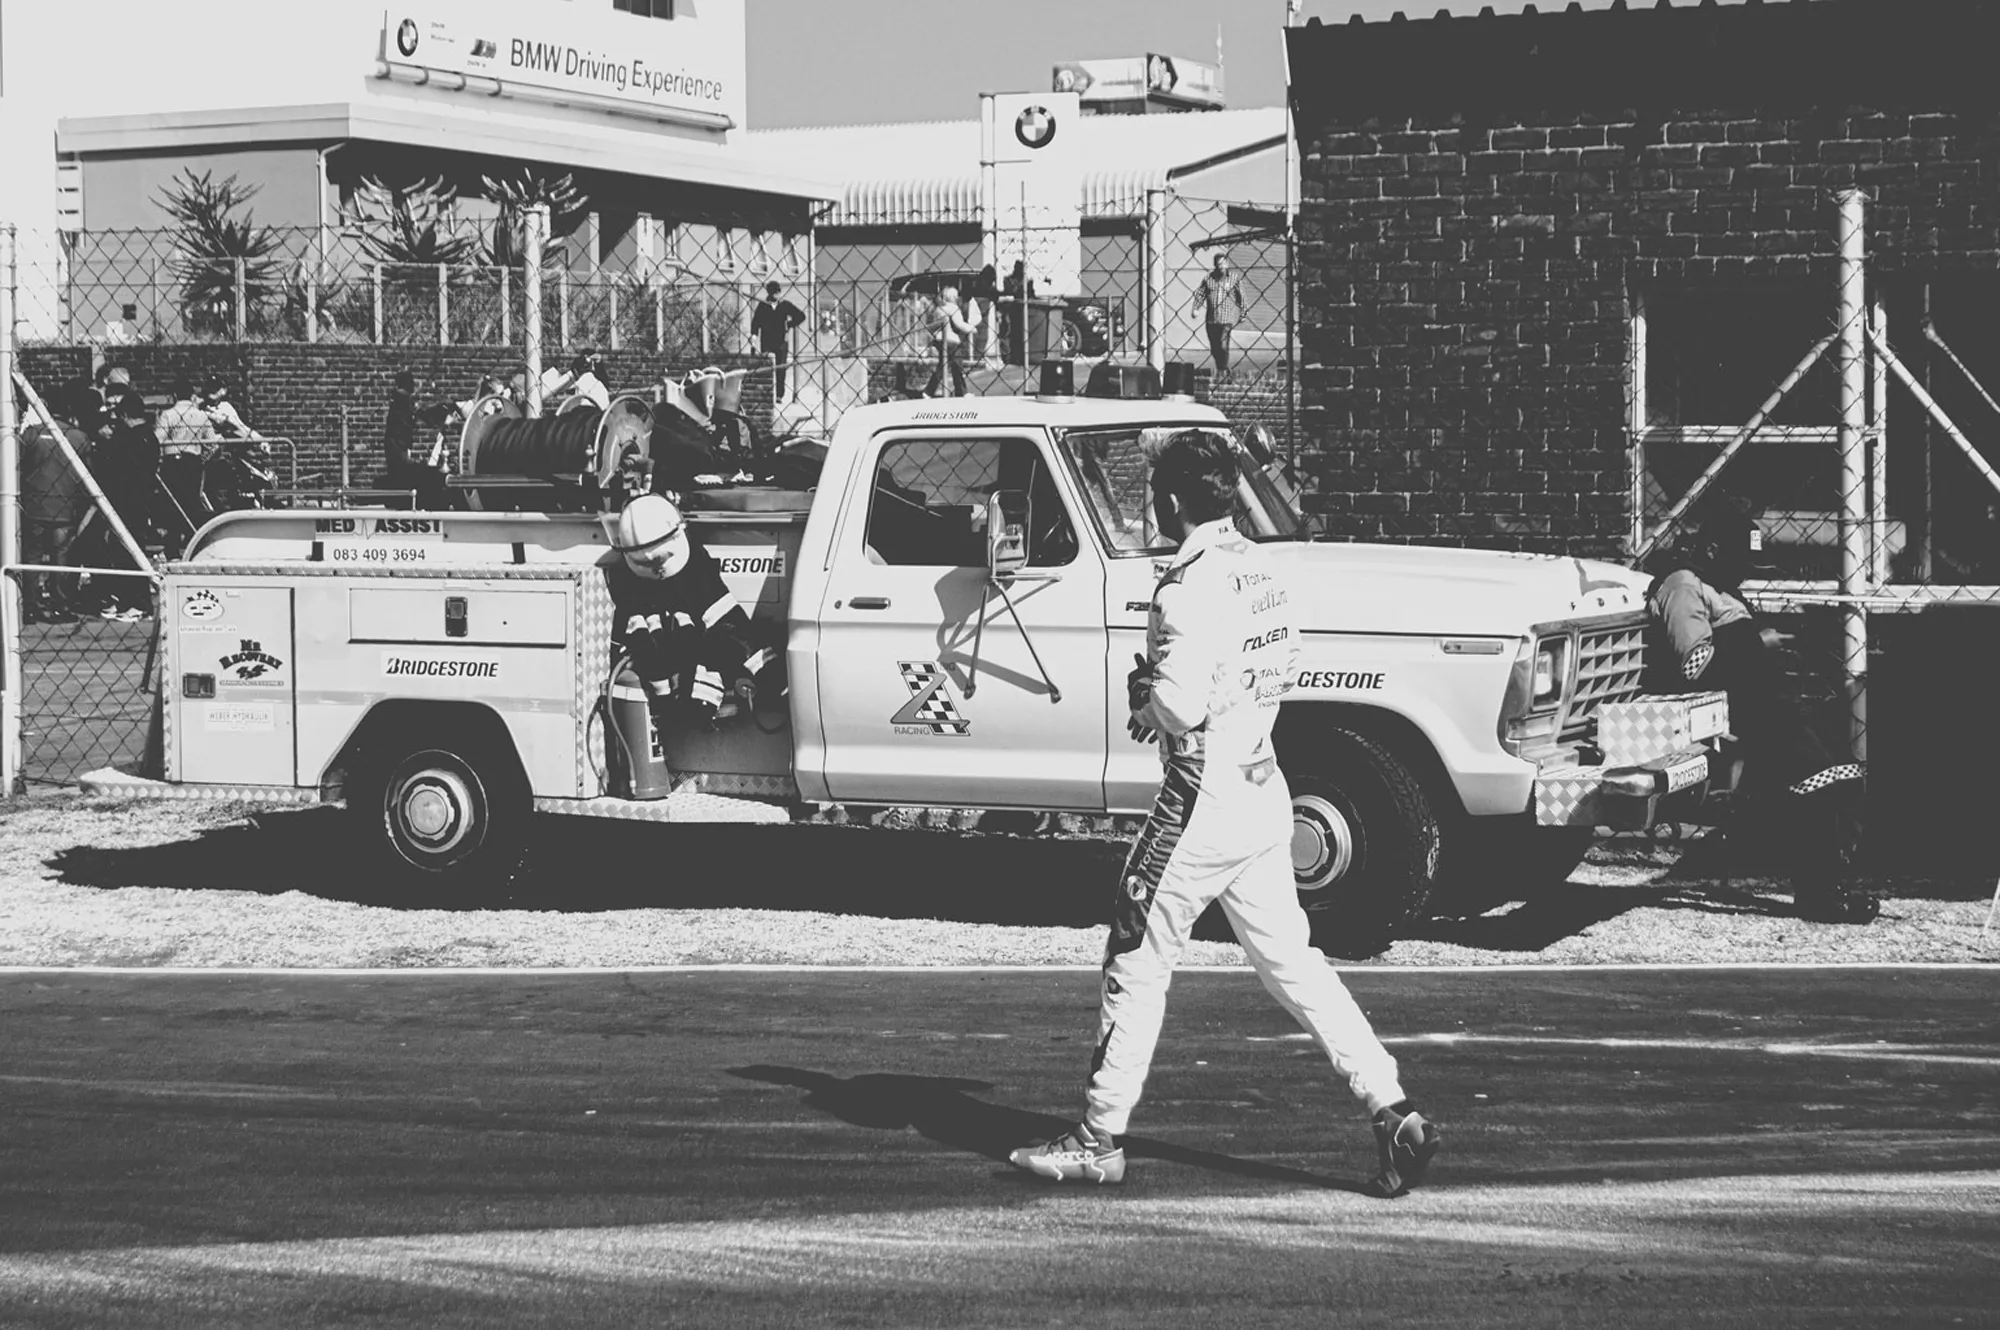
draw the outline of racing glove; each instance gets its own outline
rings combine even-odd
[[[1156,739],[1156,731],[1140,722],[1135,715],[1151,701],[1153,684],[1154,666],[1145,656],[1135,653],[1135,668],[1128,673],[1128,709],[1135,714],[1128,722],[1128,733],[1136,742],[1149,743]]]

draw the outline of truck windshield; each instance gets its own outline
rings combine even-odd
[[[1169,439],[1186,427],[1151,427],[1068,432],[1059,443],[1079,480],[1107,546],[1114,555],[1146,555],[1172,551],[1178,542],[1160,530],[1153,508],[1150,483],[1151,463]],[[1201,431],[1227,438],[1238,461],[1236,521],[1239,531],[1253,539],[1301,539],[1304,523],[1297,509],[1274,481],[1259,470],[1225,430],[1205,426]]]

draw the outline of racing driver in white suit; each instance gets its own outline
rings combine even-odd
[[[1185,431],[1171,438],[1155,462],[1152,483],[1164,529],[1186,535],[1153,593],[1146,655],[1129,679],[1133,734],[1158,733],[1164,768],[1162,789],[1123,869],[1104,965],[1100,1024],[1083,1121],[1050,1142],[1013,1151],[1011,1163],[1050,1178],[1117,1184],[1125,1174],[1122,1137],[1141,1094],[1161,1026],[1172,972],[1195,920],[1217,899],[1266,988],[1314,1038],[1372,1115],[1381,1166],[1369,1189],[1392,1197],[1418,1184],[1440,1141],[1439,1131],[1407,1102],[1394,1061],[1326,959],[1309,944],[1309,923],[1297,897],[1290,864],[1291,796],[1275,758],[1271,731],[1296,668],[1297,631],[1286,589],[1264,551],[1237,532],[1232,515],[1239,472],[1232,448],[1218,433]]]

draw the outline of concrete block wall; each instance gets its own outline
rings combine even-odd
[[[2000,119],[1987,74],[1955,55],[2000,8],[1982,0],[1891,15],[1836,3],[1705,7],[1395,22],[1293,30],[1290,48],[1302,151],[1301,312],[1303,427],[1318,511],[1329,534],[1364,539],[1474,545],[1615,557],[1624,554],[1630,519],[1631,302],[1638,291],[1721,287],[1824,291],[1829,325],[1833,313],[1835,192],[1867,189],[1871,281],[1992,271],[2000,262]],[[1884,78],[1898,49],[1916,41],[1907,63],[1925,75]]]

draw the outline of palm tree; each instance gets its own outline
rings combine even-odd
[[[364,178],[342,210],[348,225],[354,228],[364,253],[384,265],[419,265],[458,264],[475,256],[479,241],[470,234],[450,234],[457,192],[438,175],[401,186],[388,186],[375,177]]]
[[[279,238],[268,228],[257,226],[247,205],[261,187],[239,185],[235,174],[216,183],[211,172],[184,167],[155,200],[177,225],[173,273],[181,285],[183,314],[191,330],[219,335],[231,331],[264,331],[264,305],[281,290],[277,275]],[[234,312],[240,300],[245,328],[238,330]]]

